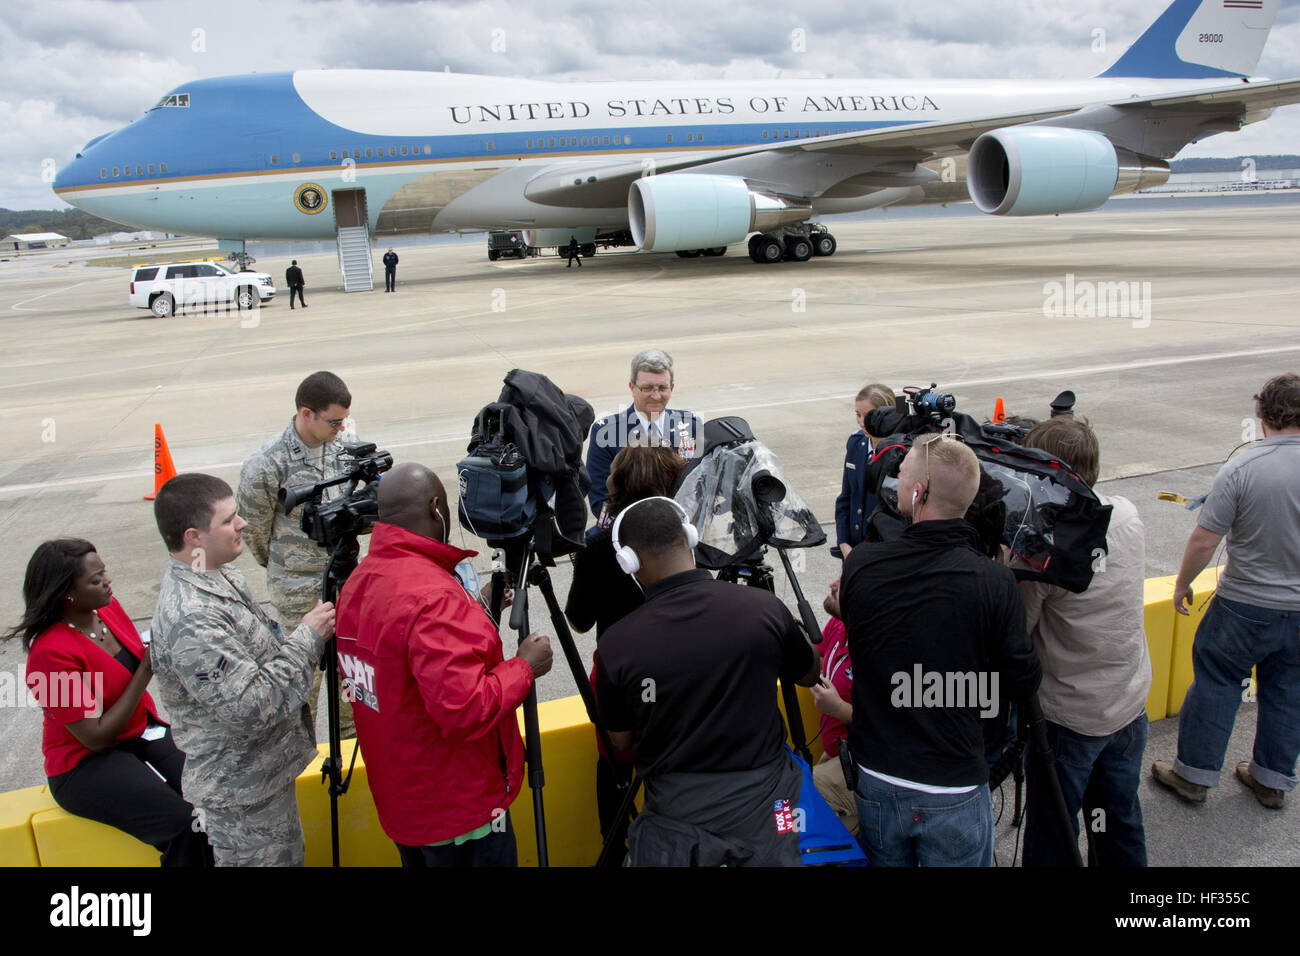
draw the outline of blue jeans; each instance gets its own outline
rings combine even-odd
[[[854,796],[859,818],[858,838],[870,866],[991,866],[993,860],[994,830],[990,789],[983,784],[971,792],[952,794],[932,794],[895,786],[859,771],[857,791]]]
[[[1247,695],[1252,665],[1257,669],[1258,717],[1250,773],[1263,786],[1290,792],[1297,786],[1296,765],[1300,749],[1300,611],[1279,611],[1224,599],[1216,595],[1196,632],[1193,647],[1193,682],[1182,705],[1175,771],[1188,782],[1216,787],[1239,704]]]
[[[1147,865],[1144,829],[1138,794],[1149,724],[1145,712],[1130,724],[1109,736],[1086,736],[1049,721],[1045,726],[1076,843],[1079,811],[1083,811],[1089,850],[1089,864],[1095,866],[1139,867]],[[1024,866],[1072,866],[1074,861],[1041,773],[1046,769],[1031,747],[1027,777],[1028,781],[1023,861]]]

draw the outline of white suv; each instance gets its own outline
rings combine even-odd
[[[156,317],[169,317],[180,309],[196,307],[228,308],[232,302],[239,310],[253,309],[274,297],[276,291],[270,274],[251,272],[233,273],[219,265],[208,262],[194,262],[136,268],[130,284],[129,302],[133,306],[150,309]]]

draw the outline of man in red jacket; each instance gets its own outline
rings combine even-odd
[[[537,678],[550,670],[553,656],[546,636],[530,634],[514,659],[505,661],[496,623],[452,571],[459,562],[477,554],[447,545],[450,514],[446,492],[435,473],[420,464],[406,463],[394,467],[379,484],[379,515],[368,552],[339,594],[336,626],[340,671],[353,704],[357,732],[381,826],[397,845],[404,866],[513,866],[518,861],[508,808],[521,789],[524,752],[515,713]]]

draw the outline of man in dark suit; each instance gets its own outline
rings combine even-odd
[[[302,270],[299,268],[296,260],[292,260],[291,265],[286,271],[285,277],[290,293],[290,309],[294,308],[294,299],[295,293],[302,307],[307,308],[303,294],[305,284]]]
[[[382,262],[385,268],[386,293],[395,291],[395,284],[396,268],[400,259],[390,246],[387,252],[383,257]]]
[[[871,438],[866,431],[865,416],[874,409],[894,406],[894,393],[889,387],[881,384],[870,384],[861,389],[855,400],[855,412],[859,428],[847,440],[841,493],[836,500],[836,519],[837,551],[846,558],[850,550],[864,540],[867,520],[875,509],[877,500],[873,490],[868,489],[866,471],[874,450]]]
[[[672,358],[660,349],[647,349],[637,354],[632,362],[629,384],[633,405],[625,411],[597,420],[591,428],[586,465],[592,484],[587,496],[594,515],[599,521],[607,495],[606,482],[614,458],[620,449],[634,443],[670,445],[686,460],[704,453],[703,421],[691,411],[668,409],[667,405],[674,386]]]
[[[575,259],[581,269],[582,265],[580,254],[580,248],[575,236],[571,236],[567,248],[568,264],[565,268],[571,268]]]

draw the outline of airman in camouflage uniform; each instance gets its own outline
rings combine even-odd
[[[158,695],[172,721],[174,737],[186,754],[182,791],[196,809],[196,825],[205,828],[218,866],[292,866],[304,863],[303,835],[295,793],[295,778],[316,755],[306,699],[323,650],[322,637],[307,623],[287,635],[256,603],[239,571],[229,565],[207,572],[172,558],[164,574],[152,628],[151,652]]]
[[[342,423],[351,400],[342,382],[330,373],[316,373],[300,386],[297,398],[301,409],[281,434],[267,441],[243,466],[236,495],[238,513],[248,524],[242,537],[258,564],[267,569],[268,591],[284,631],[288,634],[321,598],[321,582],[330,554],[301,530],[302,505],[286,515],[278,502],[279,488],[313,484],[343,473],[347,466],[340,462],[345,440],[356,441],[355,435],[338,435],[344,425],[335,425],[325,416],[338,415],[333,421]],[[310,382],[324,375],[342,391],[335,394],[347,402],[326,403],[309,420],[302,405],[312,397],[304,392]],[[346,695],[340,692],[340,728],[342,738],[355,737],[351,704]],[[322,673],[316,672],[308,699],[314,731]],[[305,441],[299,429],[324,440],[314,446]],[[336,487],[325,490],[323,500],[335,498],[342,492]]]

